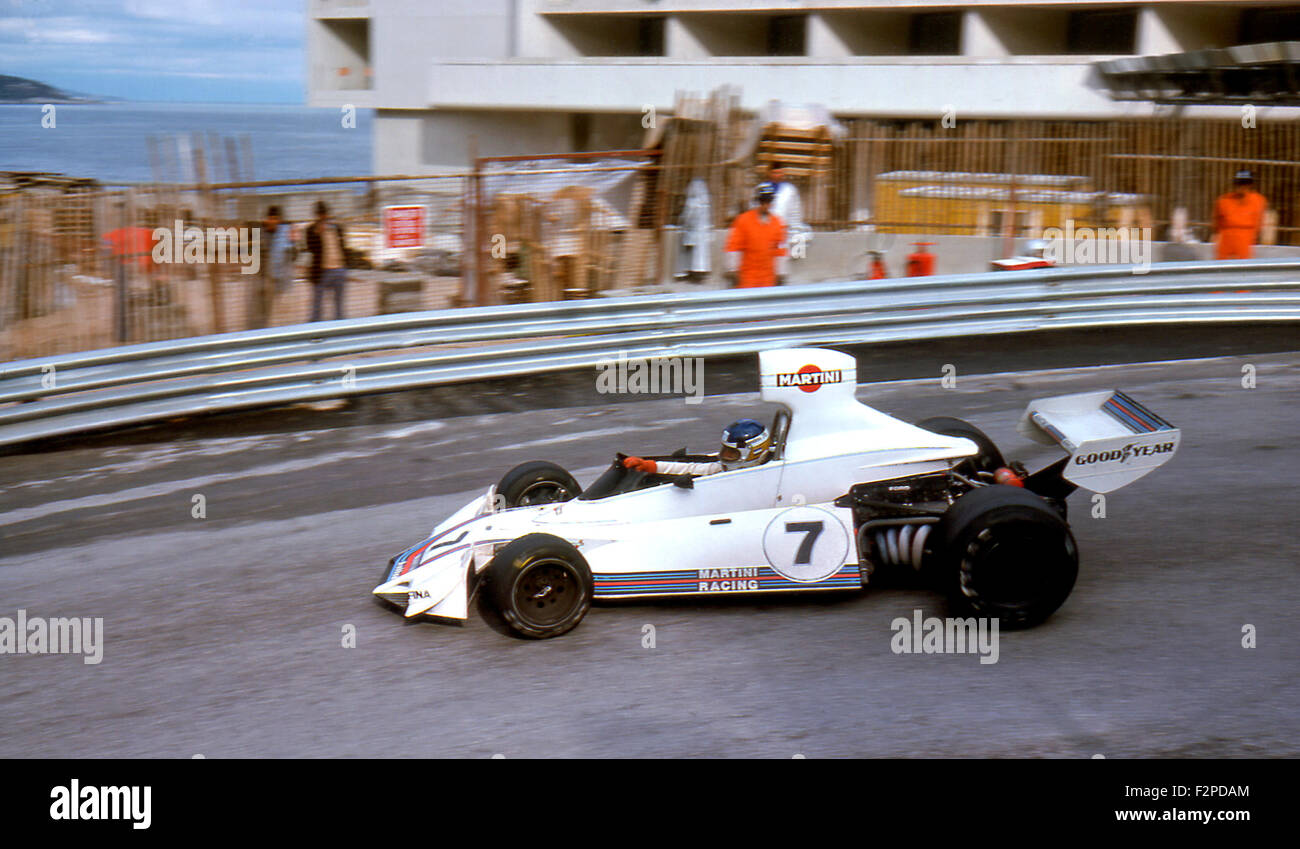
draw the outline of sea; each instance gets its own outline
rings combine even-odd
[[[250,138],[253,180],[283,180],[371,174],[371,137],[373,110],[355,110],[355,126],[346,126],[341,109],[269,104],[118,103],[60,104],[54,107],[52,127],[46,127],[47,107],[37,104],[0,104],[0,171],[28,171],[51,172],[96,179],[104,183],[145,183],[155,179],[148,143],[150,135],[164,141],[200,133],[211,158],[210,137]],[[215,172],[209,169],[209,183],[227,177],[224,140]],[[240,145],[241,170],[244,155]]]

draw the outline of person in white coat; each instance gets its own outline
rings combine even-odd
[[[707,185],[704,179],[697,177],[688,186],[681,221],[681,247],[678,266],[680,273],[693,281],[701,280],[711,272],[712,236],[712,221],[711,202]]]
[[[779,283],[784,283],[789,261],[802,258],[812,237],[811,231],[804,221],[801,196],[797,187],[785,178],[784,168],[778,163],[774,163],[769,172],[769,181],[776,186],[776,195],[772,204],[772,212],[786,223],[787,231],[786,257],[778,269]]]

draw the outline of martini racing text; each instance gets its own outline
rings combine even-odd
[[[725,592],[755,590],[759,589],[757,578],[760,571],[754,567],[740,567],[736,568],[704,569],[699,571],[699,582],[698,587],[700,592]]]

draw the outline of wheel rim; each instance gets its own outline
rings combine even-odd
[[[1062,542],[1058,536],[1040,528],[1021,528],[1002,528],[1003,532],[982,540],[974,557],[977,574],[971,576],[971,587],[984,600],[1003,609],[1020,610],[1054,600],[1061,590]]]
[[[514,608],[529,624],[542,627],[554,625],[563,621],[578,608],[582,600],[582,591],[572,566],[563,560],[555,559],[543,559],[530,564],[516,580],[513,595]]]
[[[572,496],[569,490],[565,485],[552,481],[538,481],[525,488],[518,498],[518,506],[528,506],[549,503],[568,501]]]

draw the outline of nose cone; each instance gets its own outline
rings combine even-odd
[[[428,612],[434,615],[463,619],[467,617],[469,580],[468,573],[473,561],[472,551],[468,546],[433,556],[414,568],[381,583],[371,591],[374,595],[390,605],[403,609],[407,618]]]

